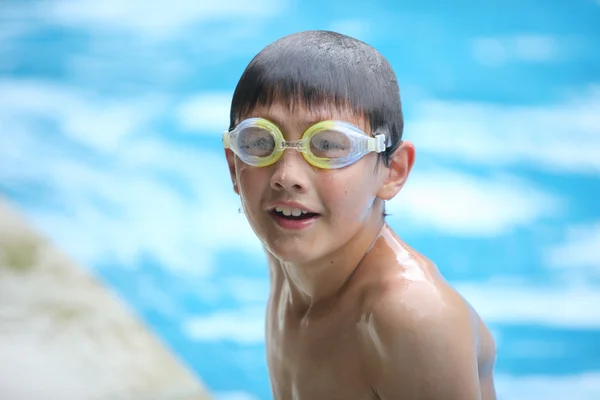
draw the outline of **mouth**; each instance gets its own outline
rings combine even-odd
[[[269,211],[272,216],[280,226],[286,229],[302,229],[311,225],[320,215],[320,214],[297,208],[277,207]]]
[[[298,221],[306,220],[317,217],[319,214],[311,212],[298,208],[275,207],[277,208],[272,209],[271,212],[273,215],[287,220]]]

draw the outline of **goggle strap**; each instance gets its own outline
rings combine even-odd
[[[374,138],[369,140],[368,143],[368,150],[371,151],[377,152],[377,153],[385,151],[386,147],[385,140],[385,135],[381,134],[377,134]]]

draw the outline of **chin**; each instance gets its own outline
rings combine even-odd
[[[268,252],[279,261],[288,263],[301,264],[310,263],[318,258],[318,254],[316,254],[315,249],[302,244],[302,240],[296,240],[292,238],[283,239],[279,238],[268,242],[267,243],[263,242]]]

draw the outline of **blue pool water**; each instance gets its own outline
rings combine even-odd
[[[492,330],[498,343],[497,388],[500,400],[600,399],[600,66],[600,2],[593,0],[522,2],[411,1],[374,5],[365,2],[270,0],[224,1],[210,5],[186,0],[174,7],[170,2],[26,1],[5,1],[0,12],[0,192],[65,251],[112,287],[200,377],[219,400],[270,399],[264,352],[263,316],[269,281],[260,246],[238,209],[239,202],[231,188],[219,135],[228,125],[228,103],[237,80],[254,53],[284,34],[306,29],[330,29],[353,35],[377,47],[391,61],[400,82],[406,118],[406,137],[417,145],[417,164],[406,188],[389,205],[390,225],[409,243],[433,260],[451,283],[475,306]]]

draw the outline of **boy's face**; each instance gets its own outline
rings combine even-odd
[[[390,169],[378,162],[376,153],[369,153],[357,162],[342,169],[319,169],[309,164],[297,150],[287,149],[275,164],[265,167],[254,167],[246,164],[233,155],[228,148],[226,154],[235,190],[240,196],[245,214],[253,230],[268,250],[278,259],[289,262],[306,263],[320,259],[332,253],[348,243],[376,212],[372,207],[377,196],[388,200],[397,193],[406,177],[398,185],[390,180]],[[352,123],[368,133],[370,129],[363,119],[343,111],[333,111],[327,109],[312,111],[297,105],[292,111],[286,106],[277,103],[267,107],[258,107],[241,119],[260,117],[275,123],[288,141],[299,140],[308,127],[319,121],[335,119]],[[288,206],[292,202],[303,209],[318,215],[301,222],[291,222],[276,212],[275,207]]]

